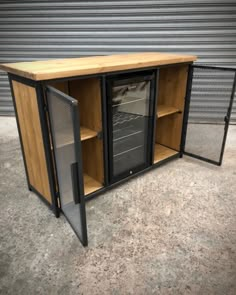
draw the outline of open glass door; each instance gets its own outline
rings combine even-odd
[[[223,156],[226,139],[229,123],[233,101],[235,89],[236,73],[235,69],[221,68],[217,67],[199,66],[193,65],[190,69],[190,73],[187,98],[185,109],[185,114],[183,140],[184,153],[188,155],[217,165],[221,165]]]
[[[86,217],[84,196],[83,179],[80,136],[78,101],[60,91],[48,86],[46,90],[52,134],[56,166],[56,170],[58,182],[61,206],[62,211],[84,246],[87,246],[87,236]]]

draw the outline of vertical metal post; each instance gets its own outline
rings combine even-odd
[[[234,98],[235,91],[236,85],[236,72],[235,70],[234,80],[232,88],[230,101],[226,117],[225,118],[225,128],[223,140],[220,156],[219,163],[219,167],[222,163],[225,147],[226,141],[229,125],[231,114]]]
[[[112,83],[110,79],[108,80],[106,75],[106,79],[104,79],[105,87],[106,90],[104,100],[105,98],[106,110],[106,125],[108,137],[107,138],[107,155],[108,175],[108,179],[109,185],[112,181],[113,173],[113,159],[114,161],[113,154],[113,127],[112,108],[112,87],[111,83]]]
[[[184,152],[186,139],[188,122],[189,114],[189,109],[191,97],[192,84],[193,74],[193,66],[191,65],[189,65],[188,74],[187,84],[186,91],[185,100],[184,113],[182,129],[181,141],[180,150],[180,158],[182,158]]]
[[[87,246],[88,244],[87,227],[86,216],[86,212],[84,196],[84,187],[83,170],[82,153],[82,149],[80,131],[80,124],[79,126],[80,119],[79,108],[76,100],[76,103],[71,102],[72,108],[71,107],[73,126],[73,130],[75,142],[75,152],[76,162],[78,163],[77,167],[78,171],[78,179],[79,183],[78,184],[79,195],[80,205],[79,203],[80,209],[80,217],[82,233],[82,237],[80,238],[83,245],[83,246]]]
[[[107,122],[107,104],[106,85],[106,76],[104,75],[103,74],[100,81],[101,91],[101,95],[102,115],[102,120],[103,148],[103,153],[104,173],[104,185],[105,187],[108,186],[109,181],[108,172],[109,167],[108,164],[108,138],[107,133],[108,129]]]
[[[159,79],[159,70],[158,68],[155,72],[154,87],[155,90],[154,91],[153,112],[152,117],[153,115],[152,126],[152,141],[151,148],[152,146],[151,153],[151,164],[152,166],[154,162],[155,146],[156,134],[157,116],[157,105],[158,101]]]

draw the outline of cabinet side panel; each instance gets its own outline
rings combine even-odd
[[[23,146],[30,185],[31,185],[50,203],[52,203],[46,161],[41,127],[38,109],[37,96],[35,88],[21,83],[13,80],[12,83],[17,113]]]

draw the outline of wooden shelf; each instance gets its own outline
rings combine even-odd
[[[84,180],[84,194],[87,195],[102,188],[103,186],[102,184],[91,177],[85,173],[83,174]]]
[[[62,131],[59,131],[57,136],[57,140],[58,142],[56,147],[59,148],[69,145],[74,143],[74,136],[71,129],[70,130],[69,128]],[[80,131],[81,141],[83,141],[92,138],[96,137],[97,136],[97,132],[82,126],[80,127]]]
[[[80,132],[81,140],[82,141],[92,138],[96,137],[97,136],[97,132],[93,130],[81,126],[80,128]]]
[[[159,144],[155,144],[154,161],[154,163],[157,163],[174,155],[178,154],[178,152],[172,149],[171,149]]]
[[[180,110],[174,107],[165,105],[158,105],[157,108],[157,117],[159,118],[169,115],[173,114],[181,112],[180,111]]]

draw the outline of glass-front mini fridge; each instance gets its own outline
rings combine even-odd
[[[154,99],[155,91],[154,87],[155,71],[149,71],[145,72],[110,76],[107,80],[108,118],[109,166],[109,181],[112,183],[137,172],[151,165],[151,150],[152,142],[151,125],[153,121],[154,111]]]

